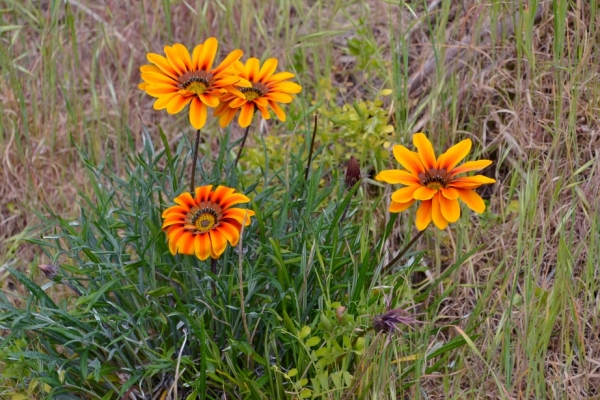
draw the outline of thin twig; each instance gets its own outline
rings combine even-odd
[[[385,266],[382,269],[382,273],[384,272],[395,265],[405,254],[412,246],[423,234],[426,230],[422,230],[412,239],[396,257]]]
[[[247,211],[241,225],[239,244],[238,242],[238,277],[240,288],[239,287],[240,299],[240,303],[241,315],[244,328],[247,338],[248,343],[252,346],[252,337],[249,330],[247,322],[247,318],[245,308],[245,302],[243,284],[243,237],[244,229],[248,215]],[[248,361],[248,369],[254,369],[254,362],[253,355],[249,353],[247,361]]]
[[[316,113],[314,116],[314,127],[310,145],[309,155],[305,173],[305,180],[307,180],[312,160],[313,148],[317,130],[317,123],[318,117]]]
[[[242,153],[243,149],[245,145],[246,140],[249,132],[250,126],[247,126],[245,132],[239,149],[234,164],[234,168],[236,168]]]
[[[243,237],[244,229],[248,216],[246,211],[242,224],[241,223],[240,237],[238,245],[238,277],[239,283],[240,305],[242,320],[245,332],[247,336],[248,343],[251,345],[252,344],[250,332],[247,324],[247,320],[245,308],[245,304],[243,284],[243,267],[242,269],[243,261]],[[248,356],[254,361],[253,360],[252,355]]]
[[[198,129],[196,133],[196,136],[194,149],[193,156],[192,171],[191,176],[190,191],[192,195],[194,195],[195,189],[195,177],[197,160],[198,156],[198,152],[200,135],[200,129]]]
[[[175,373],[174,380],[174,381],[166,397],[169,398],[170,395],[173,390],[174,392],[174,399],[177,399],[178,389],[177,383],[179,378],[179,372],[182,355],[184,349],[187,341],[187,330],[183,329],[184,335],[184,340],[178,355]]]

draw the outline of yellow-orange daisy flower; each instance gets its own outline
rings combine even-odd
[[[166,233],[169,248],[172,254],[178,253],[197,256],[201,260],[206,260],[209,256],[216,259],[225,251],[228,241],[233,247],[238,243],[243,222],[246,226],[250,224],[250,217],[255,215],[254,211],[240,208],[231,208],[236,204],[250,202],[249,198],[243,194],[235,193],[235,189],[219,185],[213,192],[212,185],[208,185],[195,188],[195,198],[187,191],[174,199],[175,205],[165,210],[162,215],[164,219],[162,228]]]
[[[212,68],[218,47],[218,42],[213,36],[201,44],[197,45],[191,55],[183,44],[175,44],[164,48],[166,56],[148,52],[147,59],[153,64],[141,66],[141,77],[144,82],[140,83],[138,87],[157,99],[154,104],[154,110],[166,109],[168,113],[173,114],[179,113],[189,104],[189,119],[192,126],[196,129],[201,129],[205,124],[207,117],[207,107],[213,108],[219,106],[219,97],[229,89],[236,90],[232,85],[248,85],[247,81],[243,83],[236,70],[230,68],[243,54],[241,50],[233,50],[217,67]]]
[[[401,212],[407,209],[417,200],[421,202],[416,214],[416,226],[422,232],[432,221],[440,229],[445,229],[448,224],[457,221],[460,216],[459,198],[471,209],[480,214],[486,209],[482,198],[473,190],[481,185],[497,182],[495,180],[481,175],[458,177],[456,176],[466,172],[480,170],[490,165],[493,161],[487,160],[469,161],[457,167],[458,163],[469,153],[472,144],[470,139],[463,140],[449,149],[437,159],[431,143],[424,134],[418,133],[413,136],[413,143],[417,149],[416,153],[400,145],[394,146],[393,152],[396,159],[406,170],[386,170],[379,173],[374,179],[392,184],[402,184],[407,186],[394,192],[391,197],[390,212]]]
[[[239,90],[235,91],[230,90],[221,97],[221,102],[215,110],[214,115],[219,117],[220,126],[225,127],[230,123],[239,108],[240,112],[238,122],[241,127],[246,127],[250,125],[256,108],[265,120],[270,118],[268,107],[274,111],[279,120],[286,121],[286,114],[278,103],[290,103],[293,99],[292,95],[301,92],[301,86],[288,80],[296,76],[289,72],[274,73],[277,68],[278,62],[276,58],[267,59],[262,66],[257,58],[251,58],[246,61],[246,65],[236,60],[233,66],[244,80],[250,82],[250,85],[237,85]]]

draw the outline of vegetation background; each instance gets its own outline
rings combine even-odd
[[[432,348],[468,331],[472,340],[446,357],[444,368],[412,378],[419,381],[406,392],[410,398],[436,399],[489,398],[548,398],[557,399],[600,398],[599,274],[600,236],[600,14],[597,0],[519,0],[309,1],[305,0],[251,1],[218,0],[63,1],[1,0],[0,11],[0,287],[18,307],[25,307],[30,293],[8,273],[8,267],[23,271],[41,284],[45,281],[35,265],[49,261],[29,239],[38,237],[49,214],[72,218],[80,214],[79,195],[93,196],[94,183],[81,160],[78,148],[87,154],[91,164],[105,164],[118,175],[126,175],[132,139],[135,149],[143,149],[143,123],[158,144],[160,126],[172,148],[191,134],[185,112],[176,117],[152,110],[152,99],[136,88],[147,51],[162,53],[162,45],[177,42],[190,46],[215,35],[226,52],[240,47],[247,56],[279,58],[281,67],[295,72],[303,90],[291,108],[291,124],[255,123],[245,168],[257,168],[263,163],[260,134],[273,153],[299,142],[296,130],[308,130],[313,111],[322,116],[317,163],[342,171],[351,152],[360,159],[366,176],[383,166],[364,154],[361,142],[337,148],[333,143],[368,131],[363,126],[335,136],[351,111],[343,105],[381,99],[378,141],[407,144],[414,132],[425,131],[439,151],[462,138],[471,137],[478,157],[495,160],[487,173],[499,182],[481,192],[490,203],[483,217],[466,217],[443,233],[430,228],[415,246],[422,254],[422,274],[409,277],[414,284],[433,281],[465,253],[482,246],[470,259],[435,287],[435,312],[428,312],[414,340]],[[415,231],[409,216],[396,223],[389,251],[395,252]],[[220,145],[217,135],[206,136],[203,152],[218,152]],[[53,286],[51,293],[56,299],[70,296]],[[386,219],[383,202],[374,217]],[[392,89],[392,95],[378,98],[381,89]],[[0,393],[10,393],[10,384],[0,384]],[[232,141],[243,133],[234,125]],[[395,398],[390,391],[377,398]]]

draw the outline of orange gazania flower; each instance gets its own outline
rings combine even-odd
[[[173,255],[177,253],[195,255],[201,260],[206,260],[209,256],[216,259],[225,251],[228,241],[233,247],[238,243],[243,222],[246,226],[250,224],[250,217],[255,215],[254,211],[240,208],[231,208],[236,204],[250,202],[249,198],[243,194],[235,193],[235,189],[219,186],[212,192],[212,184],[195,188],[195,198],[188,191],[173,199],[177,205],[167,208],[162,215],[164,222],[162,228],[166,233],[170,251]]]
[[[490,165],[493,161],[487,160],[469,161],[458,167],[455,166],[469,153],[472,144],[470,139],[464,140],[453,146],[436,159],[434,151],[431,143],[423,133],[416,133],[413,138],[413,142],[417,150],[417,154],[400,145],[394,146],[393,151],[395,158],[406,170],[386,170],[379,173],[374,179],[392,184],[402,184],[407,186],[394,192],[391,197],[390,212],[401,212],[407,209],[417,200],[421,202],[416,214],[416,226],[421,231],[425,229],[431,221],[440,229],[445,229],[448,223],[457,221],[460,216],[459,198],[471,209],[480,214],[486,209],[482,198],[473,190],[481,185],[497,182],[495,180],[481,175],[461,177],[456,176],[466,172],[480,170]]]
[[[160,110],[166,108],[168,113],[173,114],[179,113],[189,104],[189,117],[191,125],[196,129],[201,129],[205,124],[207,117],[207,107],[215,107],[219,105],[219,97],[230,89],[235,91],[234,84],[247,85],[247,82],[242,82],[235,69],[230,68],[243,54],[241,50],[233,50],[216,68],[212,68],[218,47],[218,41],[212,37],[195,47],[191,56],[187,49],[181,44],[175,44],[164,48],[166,57],[153,53],[148,53],[147,58],[153,64],[141,66],[141,77],[144,82],[140,83],[138,87],[157,99],[154,104],[154,109]]]
[[[287,72],[274,73],[278,64],[277,58],[267,59],[261,68],[258,58],[249,58],[245,65],[238,61],[232,66],[238,71],[241,78],[250,82],[250,86],[237,84],[239,91],[229,91],[221,97],[221,103],[215,110],[214,115],[220,117],[219,121],[221,128],[226,126],[231,122],[239,108],[240,112],[238,122],[241,127],[246,127],[250,125],[256,108],[265,120],[270,118],[268,108],[272,109],[281,121],[286,121],[286,115],[282,108],[276,103],[290,103],[293,99],[292,95],[301,92],[301,86],[288,80],[294,77],[294,74]]]

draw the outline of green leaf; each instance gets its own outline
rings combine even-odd
[[[311,328],[308,326],[303,326],[301,330],[299,331],[298,335],[300,339],[303,339],[309,335],[311,331]]]

